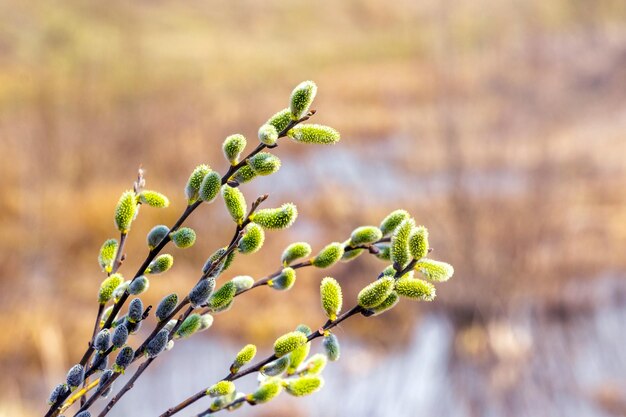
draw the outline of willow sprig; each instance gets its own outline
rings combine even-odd
[[[106,404],[98,415],[104,417],[131,390],[148,367],[165,352],[174,348],[175,344],[210,328],[216,315],[231,308],[236,298],[257,288],[268,287],[277,291],[288,291],[296,284],[297,270],[307,267],[326,269],[340,262],[351,262],[365,252],[391,263],[358,293],[356,305],[343,312],[344,292],[339,282],[329,275],[320,281],[320,305],[328,320],[316,330],[301,325],[277,338],[273,347],[273,354],[249,366],[258,351],[253,343],[244,346],[228,367],[227,376],[203,389],[161,415],[169,416],[206,397],[211,399],[210,406],[201,415],[236,409],[246,403],[252,405],[268,402],[283,391],[297,397],[311,394],[322,388],[324,383],[321,373],[328,361],[337,361],[341,353],[338,339],[332,330],[342,322],[357,314],[368,317],[384,313],[395,306],[401,298],[430,301],[435,298],[435,283],[446,281],[454,272],[448,263],[429,259],[428,229],[419,225],[404,209],[391,212],[378,226],[366,225],[357,227],[346,240],[331,242],[314,253],[308,242],[295,242],[287,246],[280,256],[280,265],[274,272],[256,280],[248,275],[236,276],[218,286],[218,281],[237,258],[261,250],[269,233],[289,228],[298,218],[297,206],[288,202],[276,207],[262,208],[269,195],[262,195],[248,205],[240,186],[258,177],[271,175],[279,171],[283,162],[271,152],[285,136],[298,143],[330,145],[339,141],[340,134],[331,127],[305,123],[316,113],[310,107],[317,93],[317,86],[311,81],[304,81],[293,90],[289,106],[270,117],[257,131],[259,144],[243,157],[248,141],[242,134],[229,135],[223,142],[222,151],[229,167],[222,176],[207,164],[198,165],[191,173],[183,190],[187,205],[173,226],[155,225],[145,238],[149,253],[131,279],[126,280],[120,270],[126,258],[125,247],[130,231],[142,205],[160,208],[169,207],[169,199],[158,191],[147,190],[143,170],[139,170],[132,189],[122,193],[115,208],[114,223],[120,237],[107,239],[100,248],[98,262],[105,275],[97,293],[98,309],[88,347],[79,362],[68,371],[66,381],[57,385],[51,393],[46,417],[55,417],[79,402],[75,417],[90,417],[92,407],[98,399],[107,397],[113,390],[115,381],[136,362],[141,362],[131,377]],[[163,251],[170,242],[178,249],[187,249],[196,243],[196,232],[183,223],[201,205],[211,203],[220,198],[235,226],[230,241],[211,253],[202,267],[196,284],[181,298],[176,293],[166,294],[153,312],[156,322],[150,334],[134,348],[130,345],[152,310],[152,306],[144,306],[141,295],[150,289],[150,281],[174,267],[174,256]],[[258,371],[259,387],[251,393],[239,392],[234,381]],[[323,353],[310,354],[312,340],[322,338]],[[127,303],[126,314],[119,316]],[[97,374],[98,378],[90,382],[90,377]]]

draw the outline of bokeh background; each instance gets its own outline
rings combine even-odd
[[[96,309],[95,296],[101,277],[96,258],[101,242],[116,235],[111,215],[120,192],[130,187],[139,164],[145,169],[148,187],[164,192],[173,202],[168,210],[143,209],[132,231],[122,272],[131,275],[146,255],[144,235],[156,223],[172,224],[184,207],[183,186],[193,166],[204,162],[224,172],[220,146],[225,135],[241,132],[254,142],[257,128],[273,113],[287,105],[290,89],[305,78],[317,81],[316,120],[342,132],[342,142],[330,148],[283,143],[276,151],[284,163],[279,173],[242,187],[249,199],[268,191],[270,206],[293,200],[301,214],[292,230],[269,234],[265,249],[236,263],[226,278],[243,273],[261,277],[277,268],[281,250],[291,241],[308,240],[316,250],[331,241],[343,241],[358,224],[377,224],[392,209],[405,208],[430,229],[434,257],[455,264],[455,279],[439,286],[437,301],[427,304],[404,303],[380,318],[353,318],[337,331],[343,343],[343,360],[327,368],[327,388],[307,399],[296,401],[283,394],[274,404],[237,411],[244,416],[626,416],[626,17],[626,3],[620,0],[490,0],[196,1],[0,1],[0,370],[0,416],[42,416],[49,391],[83,353]],[[315,327],[323,321],[316,292],[321,278],[330,273],[342,283],[348,301],[385,266],[365,256],[329,271],[300,271],[295,289],[283,294],[264,288],[239,298],[232,310],[218,316],[211,331],[177,345],[118,406],[111,415],[153,416],[220,377],[242,343],[257,343],[266,353],[275,337],[303,322]],[[206,256],[229,239],[232,226],[219,202],[198,210],[188,223],[200,233],[194,249],[173,252],[177,261],[171,273],[153,280],[147,299],[154,303],[174,288],[181,293],[192,285]]]

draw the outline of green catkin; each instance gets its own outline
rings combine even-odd
[[[201,185],[205,176],[211,172],[211,168],[207,165],[203,164],[196,167],[191,173],[186,185],[185,190],[185,195],[188,201],[188,205],[194,203],[198,198]]]
[[[156,257],[149,265],[145,273],[152,274],[159,274],[165,272],[170,269],[173,265],[174,259],[172,255],[168,254],[163,254]]]
[[[395,290],[390,293],[390,294],[382,303],[375,307],[370,309],[373,313],[374,316],[381,314],[393,308],[398,303],[400,298]]]
[[[379,259],[386,261],[390,261],[391,260],[390,249],[390,244],[386,243],[380,243],[382,244],[376,244],[375,246],[378,250],[378,254],[377,252],[375,256]]]
[[[273,126],[279,134],[283,132],[290,124],[292,121],[292,116],[290,108],[286,108],[276,113],[268,120],[266,124]]]
[[[350,240],[348,240],[343,243],[344,247],[344,252],[340,260],[342,262],[348,262],[352,260],[357,258],[359,256],[364,252],[364,249],[352,249],[350,248],[351,244]]]
[[[171,239],[175,246],[182,249],[191,247],[195,242],[196,238],[196,234],[194,230],[188,227],[183,227],[170,234]]]
[[[265,235],[264,231],[262,227],[255,223],[250,223],[245,229],[244,235],[243,235],[238,244],[238,248],[239,252],[246,254],[254,253],[261,249],[263,245],[265,239]]]
[[[299,331],[294,331],[286,334],[280,337],[275,341],[274,346],[274,351],[276,356],[280,357],[284,356],[288,354],[299,347],[306,344],[308,342],[307,337],[305,334]]]
[[[311,247],[308,243],[304,242],[295,242],[286,247],[281,256],[281,261],[284,266],[288,266],[294,261],[301,258],[308,257],[312,251]]]
[[[408,244],[410,253],[414,259],[418,260],[424,257],[428,254],[429,247],[428,236],[428,230],[423,226],[416,226],[411,233]]]
[[[288,131],[288,137],[300,143],[313,144],[321,144],[325,145],[334,144],[340,140],[340,134],[334,129],[327,126],[316,124],[301,124]]]
[[[268,146],[272,146],[276,144],[278,137],[278,132],[276,128],[272,125],[268,124],[265,124],[259,128],[258,133],[258,137],[260,142]]]
[[[143,293],[148,290],[149,286],[149,281],[147,277],[142,275],[132,280],[129,284],[128,290],[131,295],[139,295]]]
[[[364,308],[372,308],[377,306],[383,302],[389,295],[393,291],[395,282],[393,278],[386,276],[383,277],[371,283],[361,290],[358,295],[358,304]]]
[[[274,377],[280,375],[286,371],[289,365],[290,359],[289,361],[289,356],[284,356],[263,366],[260,371],[264,375]]]
[[[261,152],[248,159],[247,165],[258,175],[263,176],[271,175],[279,170],[281,166],[281,162],[279,158],[269,153],[265,152]]]
[[[175,335],[179,338],[185,338],[190,336],[199,330],[201,326],[201,318],[200,314],[193,313],[186,318],[181,325],[177,331]]]
[[[350,240],[350,245],[354,247],[374,243],[382,238],[382,233],[380,229],[374,226],[362,226],[357,228],[352,232]]]
[[[323,338],[322,345],[329,361],[337,361],[340,357],[340,345],[337,337],[332,333],[328,332]]]
[[[249,165],[245,165],[240,168],[239,168],[235,174],[232,178],[233,179],[239,184],[243,184],[248,182],[255,178],[257,175]]]
[[[295,373],[300,364],[308,357],[310,351],[311,345],[310,341],[300,346],[292,351],[289,355],[289,365],[287,371],[287,375],[291,375]],[[308,336],[312,330],[307,326],[302,324],[296,327],[296,331]]]
[[[247,142],[244,136],[240,134],[235,134],[227,137],[223,143],[222,147],[225,158],[232,164],[230,165],[236,165],[239,161],[240,156],[246,146]]]
[[[231,279],[231,282],[235,285],[237,294],[243,291],[250,289],[254,284],[254,280],[252,277],[248,276],[238,276]]]
[[[379,227],[383,234],[383,236],[390,236],[395,230],[402,222],[410,217],[408,212],[400,209],[392,212],[387,216],[383,219]]]
[[[178,303],[178,298],[177,294],[173,293],[164,297],[159,303],[157,307],[155,315],[160,322],[168,318],[169,315],[173,312],[176,307]]]
[[[220,288],[212,294],[208,301],[208,306],[212,311],[217,312],[223,311],[228,308],[229,308],[233,300],[237,290],[236,286],[235,286],[231,281],[227,282]]]
[[[423,259],[416,264],[414,269],[423,275],[426,279],[437,282],[444,282],[450,279],[454,274],[454,270],[453,266],[445,262],[437,261],[429,259]]]
[[[233,219],[237,224],[241,224],[246,214],[247,209],[247,205],[243,194],[239,189],[231,187],[225,184],[221,189],[221,193],[227,209],[229,213]]]
[[[200,185],[198,192],[199,198],[203,201],[209,203],[213,201],[219,193],[221,185],[221,177],[216,171],[211,171],[205,175]]]
[[[293,380],[285,381],[284,385],[286,392],[293,396],[299,397],[309,395],[314,393],[318,391],[323,387],[324,383],[323,379],[320,376],[314,375],[300,377]]]
[[[304,81],[294,88],[291,95],[290,102],[290,108],[293,120],[297,120],[306,115],[317,93],[317,85],[312,81]]]
[[[301,371],[299,373],[303,375],[316,375],[321,373],[326,366],[328,359],[326,355],[319,353],[313,355],[307,360],[303,366]]]
[[[119,244],[116,239],[107,239],[101,247],[98,258],[99,263],[104,272],[109,273],[111,272],[113,267],[113,263],[116,257]]]
[[[267,402],[271,400],[280,394],[282,390],[282,385],[280,381],[271,380],[260,385],[258,389],[253,393],[246,396],[247,402],[253,405]]]
[[[252,344],[248,344],[241,349],[237,354],[233,362],[230,367],[231,374],[237,373],[240,369],[254,359],[256,355],[257,351],[257,347]]]
[[[420,279],[402,278],[397,280],[395,286],[395,290],[399,296],[415,300],[428,301],[434,300],[436,293],[435,287],[430,283]]]
[[[214,319],[212,315],[208,313],[206,313],[201,315],[200,324],[198,331],[202,331],[206,330],[211,327],[214,321]]]
[[[409,218],[402,221],[395,230],[391,240],[391,248],[390,250],[391,260],[403,268],[408,264],[410,259],[409,242],[410,235],[415,225],[413,219]]]
[[[268,281],[267,284],[270,287],[279,290],[288,290],[293,287],[296,279],[296,272],[293,268],[285,267],[278,276]]]
[[[140,203],[149,205],[149,206],[157,208],[165,208],[169,206],[170,202],[168,198],[164,195],[158,192],[149,190],[144,190],[139,194],[138,199]]]
[[[234,393],[236,388],[234,383],[230,381],[223,380],[215,384],[208,389],[207,388],[206,394],[212,397],[217,397],[222,396],[229,395]]]
[[[169,234],[169,228],[164,225],[157,225],[151,229],[146,238],[149,249],[152,250],[159,245],[162,240]]]
[[[333,277],[325,277],[321,282],[320,288],[321,300],[321,305],[327,316],[331,321],[336,319],[342,307],[343,297],[341,288],[338,282]]]
[[[123,193],[118,202],[115,211],[115,223],[117,228],[121,233],[126,234],[130,229],[132,221],[135,219],[137,212],[137,200],[134,192],[129,190]]]
[[[328,245],[321,250],[312,261],[312,265],[319,268],[327,268],[333,265],[339,261],[342,257],[344,253],[344,244],[337,242],[333,242]]]
[[[125,281],[122,276],[123,275],[115,273],[117,274],[113,274],[104,280],[101,284],[98,297],[98,301],[100,304],[104,304],[110,300],[113,296],[114,290]]]
[[[294,223],[298,215],[297,208],[293,203],[284,203],[280,208],[266,209],[259,210],[251,216],[251,220],[263,227],[263,228],[272,230],[289,228]]]

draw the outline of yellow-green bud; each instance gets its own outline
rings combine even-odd
[[[348,240],[343,243],[344,247],[344,252],[340,260],[342,262],[348,262],[352,260],[357,258],[359,256],[364,252],[364,249],[354,249],[350,248],[351,244],[350,240]]]
[[[258,175],[265,176],[270,175],[276,172],[280,169],[281,163],[280,159],[274,155],[266,152],[261,152],[248,159],[247,163],[254,172]]]
[[[221,193],[225,203],[227,209],[233,220],[239,224],[242,223],[247,211],[247,206],[244,195],[242,193],[239,189],[231,187],[225,184],[221,189]]]
[[[325,268],[329,267],[333,265],[340,260],[344,253],[344,244],[337,242],[333,242],[325,247],[317,254],[312,263],[315,266],[319,268]]]
[[[331,320],[335,320],[340,311],[341,311],[343,299],[341,287],[335,279],[331,277],[326,277],[321,281],[320,290],[322,307],[326,313],[327,317]]]
[[[261,249],[264,242],[265,236],[264,230],[257,223],[251,223],[246,226],[244,234],[241,238],[238,244],[238,248],[239,252],[246,254],[254,253]]]
[[[256,346],[252,344],[248,344],[241,349],[237,354],[230,368],[230,372],[233,374],[237,372],[244,366],[248,363],[253,360],[256,355],[257,351]]]
[[[230,280],[232,281],[236,288],[237,293],[250,289],[254,284],[254,280],[252,277],[248,276],[237,276]]]
[[[294,88],[291,95],[290,104],[290,108],[293,119],[297,120],[306,115],[317,93],[317,85],[312,81],[304,81]]]
[[[284,356],[263,366],[260,371],[264,375],[273,377],[279,375],[285,372],[289,365],[289,356]]]
[[[161,242],[169,233],[169,228],[164,225],[157,225],[151,229],[147,236],[147,243],[150,250],[151,250],[158,246]]]
[[[395,210],[385,217],[381,223],[379,227],[383,234],[383,236],[387,236],[391,235],[400,224],[404,220],[409,218],[409,213],[404,210]]]
[[[429,247],[428,236],[428,230],[423,226],[418,226],[412,230],[409,240],[409,250],[411,255],[414,259],[418,260],[424,257],[428,254]]]
[[[240,184],[243,184],[248,182],[255,178],[257,175],[249,165],[245,165],[238,169],[236,173],[232,178]]]
[[[157,274],[165,272],[170,269],[173,265],[174,259],[172,255],[168,254],[163,254],[156,257],[149,265],[145,273],[153,274]]]
[[[385,276],[373,282],[361,290],[358,295],[358,303],[361,307],[368,308],[372,308],[377,306],[383,302],[389,295],[393,291],[395,282],[393,278]]]
[[[216,397],[233,394],[236,388],[234,382],[224,380],[217,383],[212,386],[206,391],[207,395],[212,397]]]
[[[208,203],[212,202],[216,197],[220,191],[221,183],[221,177],[216,171],[212,171],[205,175],[201,183],[198,193],[201,200]]]
[[[393,290],[390,294],[382,303],[375,307],[370,309],[373,313],[374,316],[381,314],[389,310],[395,306],[399,302],[399,298],[398,294]]]
[[[98,297],[99,304],[104,304],[109,301],[113,297],[113,293],[116,288],[124,282],[122,275],[117,273],[113,274],[104,280],[101,284]]]
[[[227,137],[223,143],[222,147],[225,158],[232,164],[230,165],[236,165],[239,161],[240,154],[242,153],[246,146],[247,142],[244,136],[240,134],[235,134]]]
[[[407,265],[410,259],[409,242],[410,235],[415,225],[414,220],[410,218],[402,221],[402,222],[395,230],[391,240],[391,246],[390,253],[392,261],[403,267]]]
[[[274,352],[277,357],[281,357],[288,354],[299,347],[306,344],[308,342],[307,337],[305,334],[299,331],[294,331],[286,334],[280,337],[275,341],[274,346]]]
[[[141,275],[131,281],[128,285],[128,292],[133,295],[137,295],[142,294],[147,291],[150,286],[150,280],[143,275]]]
[[[382,238],[382,233],[380,229],[374,226],[362,226],[357,228],[353,231],[351,235],[350,242],[351,246],[357,246],[369,244],[376,242]]]
[[[261,403],[265,403],[271,400],[280,394],[282,390],[282,385],[280,381],[272,380],[261,384],[259,388],[253,393],[246,396],[247,402],[253,405]]]
[[[272,125],[276,130],[280,134],[290,124],[292,120],[292,116],[290,108],[286,108],[276,113],[268,120],[266,124]]]
[[[259,210],[252,215],[252,220],[261,226],[266,229],[284,229],[290,227],[295,221],[298,214],[296,206],[292,203],[284,203],[280,208],[266,209]]]
[[[160,208],[164,208],[168,207],[170,203],[168,198],[164,195],[158,192],[149,190],[143,190],[139,195],[139,200],[142,204],[146,204],[152,207]]]
[[[186,318],[181,325],[177,331],[175,335],[179,338],[184,338],[190,336],[199,330],[202,324],[201,316],[199,314],[193,313]]]
[[[313,375],[320,374],[326,366],[328,360],[326,355],[318,353],[310,357],[303,366],[303,370],[299,373],[305,375],[309,374]]]
[[[310,255],[312,250],[310,245],[305,242],[295,242],[286,247],[281,256],[281,261],[284,266],[287,266],[296,260]]]
[[[211,168],[207,165],[203,164],[196,167],[190,175],[185,188],[185,195],[188,201],[188,205],[194,203],[198,198],[201,185],[205,176],[211,172]]]
[[[289,355],[289,366],[287,370],[287,375],[291,375],[295,373],[298,367],[308,356],[310,351],[311,343],[309,342],[293,350]],[[300,325],[295,329],[307,336],[310,334],[310,328],[305,325]]]
[[[215,312],[219,312],[229,308],[233,300],[237,290],[235,284],[231,281],[227,282],[220,288],[212,294],[208,301],[208,305],[211,310]]]
[[[426,278],[432,281],[440,282],[444,282],[451,278],[454,274],[454,270],[453,266],[445,262],[437,261],[429,259],[423,259],[415,265],[415,270],[419,272]]]
[[[118,230],[122,233],[126,234],[130,229],[132,221],[134,220],[137,214],[137,202],[135,194],[133,191],[127,191],[123,193],[118,202],[115,211],[115,223]]]
[[[326,355],[330,361],[337,361],[340,357],[341,350],[340,349],[340,345],[337,337],[332,333],[326,333],[323,339],[322,344],[325,351]]]
[[[397,279],[395,286],[395,290],[399,296],[415,300],[428,301],[432,301],[436,295],[436,291],[434,285],[423,280],[419,279],[406,278]]]
[[[169,315],[173,312],[176,307],[178,303],[178,298],[177,294],[173,293],[164,297],[160,302],[157,307],[155,315],[160,322],[168,318]]]
[[[182,249],[191,247],[195,242],[196,238],[196,234],[194,230],[187,227],[183,227],[170,234],[171,239],[175,246]]]
[[[290,129],[287,135],[292,139],[300,143],[315,144],[324,144],[322,145],[334,144],[340,140],[340,134],[334,129],[327,126],[316,124],[302,124]]]
[[[268,146],[273,146],[276,142],[278,138],[278,131],[274,126],[269,124],[265,124],[259,128],[258,135],[260,142]]]
[[[391,260],[390,248],[390,244],[385,243],[381,243],[374,246],[378,249],[378,254],[377,252],[375,256],[380,259],[382,260],[389,261]]]
[[[285,381],[285,388],[287,392],[293,396],[299,397],[309,395],[316,392],[322,388],[324,383],[323,379],[319,376],[315,375],[310,375],[308,376],[303,376],[293,380]]]
[[[103,244],[100,250],[98,260],[101,267],[106,273],[110,273],[113,267],[113,263],[117,254],[118,246],[119,246],[117,240],[113,239],[107,239]]]
[[[102,328],[110,316],[114,306],[112,305],[105,309],[103,313],[99,324],[100,326],[100,328]],[[116,317],[113,319],[117,319],[117,314]]]
[[[296,278],[296,272],[293,268],[287,267],[281,271],[279,276],[268,281],[267,285],[272,288],[279,290],[288,290],[294,285]]]

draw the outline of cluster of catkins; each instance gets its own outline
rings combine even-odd
[[[146,241],[149,252],[145,262],[132,279],[126,279],[118,270],[122,263],[124,244],[141,205],[162,208],[170,206],[168,197],[146,189],[141,171],[133,189],[123,193],[116,207],[114,221],[121,238],[106,240],[100,250],[98,261],[106,277],[101,283],[97,298],[100,309],[93,338],[82,362],[70,368],[65,382],[56,386],[49,398],[50,409],[47,416],[56,416],[81,399],[81,408],[74,416],[90,417],[89,407],[99,398],[106,398],[113,389],[113,381],[139,359],[147,366],[159,355],[174,347],[175,342],[210,328],[216,314],[232,307],[236,297],[262,286],[284,291],[292,288],[296,280],[296,270],[305,267],[328,268],[339,262],[349,262],[366,252],[391,263],[377,278],[358,293],[354,307],[343,312],[343,291],[335,278],[325,277],[320,284],[321,306],[329,320],[315,331],[304,324],[278,338],[274,344],[273,354],[256,364],[250,365],[257,353],[257,347],[249,343],[237,354],[226,377],[163,414],[168,417],[205,396],[213,399],[204,414],[211,414],[224,409],[233,410],[246,403],[253,405],[267,402],[284,391],[294,396],[309,395],[324,386],[321,373],[328,361],[340,359],[339,341],[331,329],[354,314],[373,316],[393,308],[401,298],[430,301],[436,296],[433,282],[444,282],[452,276],[454,270],[449,264],[429,259],[428,230],[417,225],[405,210],[397,210],[389,214],[378,226],[362,226],[355,229],[347,240],[328,244],[312,257],[312,247],[307,242],[295,242],[282,252],[279,269],[258,281],[249,276],[237,276],[217,286],[217,281],[230,267],[237,255],[257,252],[263,245],[266,232],[291,227],[298,215],[296,205],[288,203],[276,208],[259,208],[267,196],[260,197],[249,207],[239,186],[256,178],[276,173],[282,164],[278,157],[263,150],[276,148],[282,136],[301,143],[333,144],[339,140],[339,134],[331,127],[303,123],[315,113],[309,109],[318,89],[312,81],[304,81],[292,91],[290,106],[271,117],[258,131],[259,145],[249,154],[242,158],[247,142],[241,134],[228,136],[221,147],[230,166],[224,176],[204,164],[193,169],[185,187],[187,206],[185,212],[174,226],[157,225],[149,231]],[[234,223],[235,232],[231,243],[216,250],[203,265],[197,284],[183,298],[174,293],[164,296],[154,311],[156,324],[149,336],[135,348],[130,345],[129,336],[138,333],[144,320],[150,316],[151,307],[144,308],[140,295],[149,289],[150,280],[172,268],[174,259],[172,255],[159,253],[170,241],[178,248],[189,248],[196,242],[196,232],[181,224],[199,205],[213,202],[220,196]],[[259,386],[253,393],[238,392],[234,381],[253,372],[258,373]],[[312,339],[322,338],[323,352],[309,356]],[[130,298],[125,315],[120,315],[123,305]],[[103,417],[117,400],[99,414]]]

